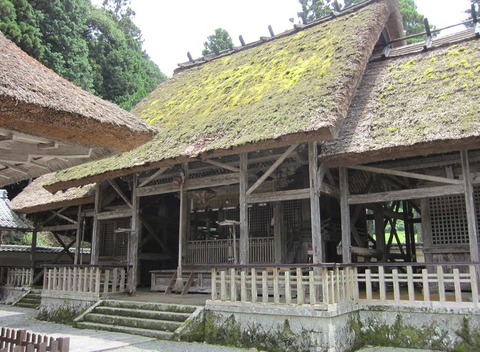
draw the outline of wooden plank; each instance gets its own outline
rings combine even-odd
[[[157,177],[164,173],[164,172],[170,168],[171,167],[164,167],[159,169],[150,176],[143,180],[141,180],[141,181],[137,187],[137,188],[141,188],[145,186]]]
[[[313,249],[313,264],[323,263],[324,259],[323,243],[321,229],[320,206],[320,186],[318,183],[319,178],[318,175],[318,153],[317,142],[308,143],[309,176],[309,189],[310,201],[311,223],[312,249]]]
[[[352,195],[348,196],[348,204],[365,204],[383,202],[388,202],[398,200],[404,200],[417,199],[450,195],[461,194],[464,192],[464,185],[452,185],[450,186],[441,186],[412,189],[391,191],[376,193]]]
[[[135,173],[132,178],[132,199],[130,203],[131,207],[131,222],[130,226],[131,230],[128,234],[129,238],[128,253],[128,258],[129,266],[127,270],[129,270],[128,275],[128,292],[133,295],[136,291],[138,278],[137,277],[139,264],[138,251],[139,241],[141,229],[141,221],[139,217],[140,211],[140,199],[134,195],[136,194],[135,189],[137,188],[138,180],[138,175]]]
[[[342,263],[352,263],[351,250],[351,227],[350,210],[348,202],[348,196],[349,192],[348,183],[348,169],[341,167],[339,170],[340,192],[340,205],[341,219],[342,241]]]
[[[227,299],[227,290],[226,275],[226,271],[222,270],[220,273],[220,297],[221,301],[226,301]]]
[[[220,162],[212,159],[204,159],[206,160],[202,160],[202,161],[211,165],[217,166],[224,169],[232,171],[238,173],[240,172],[240,169],[238,168],[225,163]]]
[[[393,169],[384,169],[376,167],[361,165],[356,165],[354,166],[350,166],[350,168],[363,171],[383,174],[387,175],[391,175],[428,181],[442,183],[458,185],[463,183],[461,180],[451,179],[450,178],[434,176],[415,173],[395,170]]]
[[[248,184],[248,162],[246,153],[242,153],[240,156],[240,175],[239,193],[240,231],[239,250],[240,264],[249,264],[249,246],[248,239],[249,235],[248,231],[249,227],[248,222],[248,205],[246,200]]]
[[[422,269],[422,277],[423,295],[423,301],[425,302],[429,302],[430,300],[430,289],[429,284],[430,286],[428,275],[428,270],[426,269]]]
[[[400,300],[400,287],[399,282],[398,269],[393,269],[392,272],[393,287],[394,295],[394,300],[395,302],[399,302]]]
[[[277,202],[289,200],[293,200],[308,199],[310,195],[310,188],[305,188],[303,189],[299,189],[279,191],[268,192],[251,194],[246,196],[246,200],[248,204],[263,203],[273,202]]]
[[[269,169],[267,169],[263,175],[247,190],[246,194],[249,195],[263,183],[283,162],[286,158],[288,158],[291,154],[298,146],[298,144],[293,144],[271,165]]]
[[[96,217],[98,221],[103,220],[108,220],[122,218],[128,218],[132,217],[133,214],[132,209],[116,209],[118,210],[110,211],[98,212]]]
[[[288,305],[292,303],[291,282],[290,277],[290,273],[289,269],[286,269],[284,273],[284,278],[285,286],[284,284],[285,290],[285,304],[289,304]]]
[[[283,253],[282,244],[282,233],[284,229],[283,222],[283,207],[281,203],[274,205],[273,213],[274,225],[274,251],[275,263],[279,264],[283,262],[283,258],[282,253]]]
[[[251,301],[252,303],[256,303],[257,301],[258,292],[257,291],[257,277],[256,270],[257,269],[253,268],[251,270]]]
[[[217,175],[201,178],[186,180],[184,186],[185,190],[188,191],[197,189],[214,187],[225,186],[234,184],[239,183],[239,173],[231,173],[227,174]],[[164,184],[148,186],[137,189],[136,194],[139,197],[155,195],[178,192],[179,191],[179,187],[172,184],[173,183],[167,183],[169,184]]]
[[[272,272],[273,278],[273,287],[274,303],[276,304],[280,303],[279,283],[279,273],[278,268],[273,268]]]
[[[241,294],[241,302],[247,302],[247,293],[246,278],[246,274],[245,270],[242,270],[240,274],[241,274],[241,283],[240,281],[241,288],[240,286]]]
[[[296,269],[297,296],[297,304],[299,304],[301,305],[305,303],[304,291],[303,282],[303,275],[301,267]]]
[[[217,269],[214,267],[212,267],[211,272],[211,299],[215,301],[216,300],[218,299],[217,286]]]
[[[183,164],[183,174],[182,178],[184,182],[180,186],[180,208],[179,223],[178,246],[178,254],[177,277],[177,282],[181,285],[183,285],[182,274],[183,274],[182,270],[183,266],[184,254],[186,250],[186,240],[188,228],[188,208],[189,210],[188,194],[184,187],[185,180],[188,180],[188,163]]]
[[[460,155],[461,155],[463,182],[465,194],[465,198],[466,210],[468,229],[470,252],[470,258],[472,262],[478,262],[480,259],[479,255],[478,236],[478,229],[474,197],[473,193],[473,189],[470,178],[470,168],[468,158],[468,151],[461,151]]]
[[[265,270],[263,270],[262,273],[262,303],[268,303],[268,298],[269,297],[268,290],[268,272]]]
[[[71,224],[66,225],[62,225],[48,226],[39,228],[39,231],[59,232],[74,230],[76,230],[78,226],[73,224]]]
[[[236,270],[235,268],[231,268],[230,271],[230,301],[232,302],[236,302],[237,300],[237,294],[236,275]]]
[[[386,292],[385,273],[384,268],[383,266],[379,266],[378,269],[378,274],[379,288],[380,300],[382,301],[386,301]]]
[[[455,296],[455,301],[459,303],[462,302],[462,294],[460,282],[460,273],[458,268],[454,268],[453,271],[454,286]]]

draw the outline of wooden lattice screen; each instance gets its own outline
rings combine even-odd
[[[118,219],[106,221],[103,221],[101,225],[99,257],[106,257],[127,258],[128,244],[128,240],[129,232],[115,232],[115,230],[120,229],[130,229],[130,218],[121,218],[123,219]]]
[[[449,196],[429,198],[432,233],[432,245],[469,244],[468,233],[468,226],[467,222],[465,200],[463,195],[453,195]],[[477,222],[480,215],[480,187],[474,187],[474,197],[476,210]]]

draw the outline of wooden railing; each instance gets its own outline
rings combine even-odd
[[[365,304],[383,304],[427,306],[437,305],[442,306],[454,306],[458,305],[478,307],[479,300],[478,281],[478,264],[472,263],[451,263],[442,265],[436,264],[416,264],[400,266],[392,264],[360,266],[356,267],[357,272],[356,276],[359,287],[365,288],[359,294],[359,302]]]
[[[0,267],[0,282],[6,285],[16,287],[23,287],[32,285],[33,273],[33,269],[24,267]]]
[[[239,245],[239,240],[234,241],[230,239],[212,239],[208,240],[196,240],[187,242],[187,250],[186,263],[195,264],[218,264],[235,263],[235,259],[238,259]],[[249,239],[250,251],[250,263],[274,263],[274,241],[273,237],[254,237]]]
[[[97,297],[106,296],[113,294],[127,292],[127,276],[125,267],[120,267],[80,266],[46,266],[44,269],[44,277],[43,290],[52,292],[87,293],[93,294]]]
[[[218,266],[212,269],[212,300],[236,302],[312,305],[323,305],[327,308],[332,305],[351,303],[357,303],[365,305],[397,305],[430,307],[437,306],[479,308],[478,273],[479,263],[420,264],[394,263],[378,265],[357,264],[347,265],[337,264],[274,266],[268,265],[242,265]]]
[[[256,266],[242,266],[219,268],[212,268],[212,300],[221,300],[221,301],[262,303],[312,305],[322,304],[329,305],[354,301],[356,297],[354,270],[348,267],[344,268],[325,266],[313,269],[305,266],[288,267],[280,266],[276,267]]]
[[[19,330],[4,328],[2,328],[0,338],[0,352],[44,352],[48,351],[53,352],[69,352],[69,346],[70,338],[55,338],[28,332],[25,330]]]

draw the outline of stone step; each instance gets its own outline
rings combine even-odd
[[[19,302],[14,306],[26,308],[30,308],[37,309],[40,305],[40,303],[37,304],[33,303],[27,303]]]
[[[120,326],[155,330],[168,331],[172,332],[182,325],[180,322],[160,320],[128,317],[108,315],[93,313],[89,313],[84,317],[84,321],[103,324],[105,325]]]
[[[27,297],[22,298],[20,302],[25,303],[35,303],[39,304],[41,303],[41,299],[29,297],[30,296],[25,296]]]
[[[99,314],[119,316],[140,318],[162,320],[174,321],[179,322],[184,322],[192,313],[174,312],[151,310],[138,309],[122,308],[102,306],[96,307],[94,312]]]
[[[127,301],[113,300],[105,300],[102,304],[102,306],[111,307],[146,310],[155,311],[175,312],[182,313],[193,313],[197,308],[197,306],[168,304],[148,302]]]
[[[119,332],[148,337],[151,337],[164,340],[170,340],[174,334],[172,332],[162,331],[157,331],[153,330],[130,327],[122,326],[114,326],[105,324],[89,322],[80,322],[76,324],[79,327],[88,329],[109,331],[114,332]]]

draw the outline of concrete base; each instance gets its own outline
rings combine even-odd
[[[92,305],[98,301],[97,297],[93,295],[83,294],[75,294],[69,295],[63,292],[61,295],[50,292],[51,293],[42,293],[42,299],[38,319],[63,323],[71,323],[77,315],[78,316]]]
[[[213,301],[207,301],[204,311],[194,319],[178,338],[184,340],[193,340],[242,347],[254,347],[260,350],[275,351],[293,350],[298,351],[336,351],[340,352],[355,351],[366,345],[408,348],[429,349],[441,351],[450,351],[456,348],[472,351],[480,349],[480,310],[464,309],[420,308],[412,308],[385,306],[367,307],[353,305],[340,307],[330,310],[323,310],[319,307],[303,306],[277,306],[270,304],[247,304]]]
[[[6,304],[12,304],[18,301],[19,300],[30,291],[30,287],[16,287],[0,286],[0,302]]]

